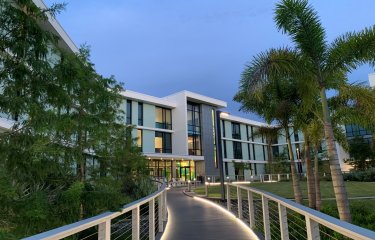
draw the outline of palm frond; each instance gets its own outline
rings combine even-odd
[[[271,49],[265,52],[263,52],[255,56],[252,61],[248,64],[242,74],[240,82],[240,90],[246,92],[250,93],[254,93],[268,83],[273,76],[285,76],[298,74],[297,73],[296,69],[301,69],[295,66],[301,63],[300,57],[298,53],[294,50],[289,48],[281,48],[277,49]]]
[[[363,85],[355,84],[344,84],[340,86],[338,95],[331,98],[330,101],[330,106],[332,110],[332,120],[337,124],[357,124],[374,132],[375,128],[375,90]]]
[[[320,67],[326,53],[326,36],[325,31],[321,24],[320,20],[316,11],[309,5],[307,0],[283,0],[276,5],[274,21],[275,20],[277,28],[290,36],[299,49],[310,58],[311,62]]]
[[[357,67],[361,64],[365,63],[369,63],[375,66],[375,25],[358,32],[350,32],[343,35],[335,39],[328,50],[326,68],[325,66],[324,72],[329,73],[337,71],[339,69],[344,72],[349,72]]]

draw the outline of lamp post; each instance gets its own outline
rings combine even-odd
[[[210,177],[207,177],[207,181],[205,183],[205,191],[207,198],[208,196],[208,189],[210,182]]]
[[[188,192],[191,192],[191,180],[188,180]]]

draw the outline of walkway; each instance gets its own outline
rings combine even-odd
[[[228,215],[210,204],[198,200],[191,197],[189,197],[182,193],[182,189],[172,189],[168,191],[167,201],[168,203],[168,223],[166,231],[163,236],[163,240],[190,240],[194,239],[205,240],[216,240],[220,239],[231,240],[243,240],[250,239],[249,232],[241,225],[240,225],[236,219]]]

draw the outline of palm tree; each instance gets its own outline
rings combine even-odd
[[[276,121],[285,133],[291,167],[292,181],[295,201],[302,204],[302,194],[299,179],[297,174],[293,150],[292,149],[291,139],[289,130],[292,119],[296,111],[298,104],[300,101],[296,86],[293,81],[289,81],[288,79],[281,79],[278,81],[270,81],[268,84],[256,89],[253,94],[248,94],[247,85],[241,85],[241,86],[237,94],[235,95],[234,100],[242,104],[240,110],[247,112],[255,112],[262,117],[269,123]],[[242,77],[246,79],[246,76]]]
[[[272,144],[276,141],[279,135],[280,128],[279,127],[269,126],[260,126],[253,134],[254,138],[256,136],[264,137],[266,141],[267,147],[267,152],[269,168],[270,173],[272,174],[274,173],[273,162]]]
[[[244,72],[240,85],[247,86],[248,93],[252,93],[256,89],[270,81],[277,79],[271,76],[282,75],[297,79],[296,84],[306,105],[318,96],[321,103],[324,131],[327,146],[333,185],[340,219],[351,222],[351,218],[349,208],[349,204],[338,157],[330,113],[325,89],[336,89],[341,84],[347,82],[346,74],[353,69],[366,62],[375,63],[375,25],[360,32],[349,32],[335,39],[330,45],[327,41],[325,31],[315,10],[309,5],[307,0],[282,0],[276,7],[274,19],[279,30],[291,37],[295,48],[286,48],[272,49],[256,56]]]

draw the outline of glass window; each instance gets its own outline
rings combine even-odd
[[[239,142],[233,141],[233,147],[234,159],[242,159],[242,146],[241,142]]]
[[[158,107],[156,107],[155,110],[155,127],[157,128],[168,129],[172,129],[172,121],[171,110],[169,109]]]
[[[227,158],[227,151],[226,142],[227,141],[223,140],[223,144],[224,158]]]
[[[189,155],[202,155],[201,143],[200,118],[200,108],[199,104],[188,102],[187,109],[188,140],[188,149]]]
[[[240,126],[240,124],[238,123],[232,123],[232,138],[235,139],[241,139]]]
[[[132,102],[131,100],[127,100],[126,111],[126,124],[132,124]]]
[[[141,129],[137,129],[137,146],[141,148],[142,148],[143,139],[142,136],[143,138],[143,133]]]
[[[172,142],[171,133],[159,132],[155,132],[155,152],[158,153],[172,153]]]
[[[139,101],[138,106],[138,124],[139,126],[143,126],[143,103],[140,103]]]
[[[226,137],[225,126],[225,122],[223,119],[222,123],[222,127],[223,137]]]

